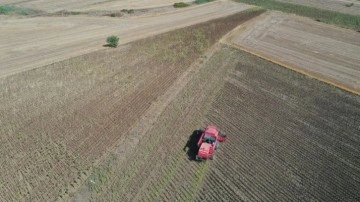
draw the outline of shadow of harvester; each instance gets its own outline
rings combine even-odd
[[[197,144],[201,136],[202,132],[201,130],[196,130],[190,135],[188,140],[186,144],[183,149],[187,153],[189,161],[190,160],[195,160],[196,155],[197,155],[199,149]]]

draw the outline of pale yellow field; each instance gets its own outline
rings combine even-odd
[[[27,1],[19,0],[0,0],[0,4],[7,4],[16,5],[16,6],[29,8],[42,10],[48,12],[54,12],[62,10],[79,10],[83,11],[92,10],[99,10],[134,9],[151,8],[171,5],[179,1],[173,0],[138,0],[134,1],[130,0],[116,0],[118,1],[100,0],[49,0],[45,1],[39,0],[31,0]],[[188,0],[186,0],[182,2],[191,2]]]
[[[355,93],[360,94],[360,42],[359,33],[351,30],[342,29],[326,24],[316,22],[306,18],[283,14],[278,12],[269,12],[246,24],[241,26],[230,34],[227,42],[245,50],[310,76]]]
[[[139,39],[198,23],[222,17],[236,13],[251,7],[251,6],[228,1],[217,1],[215,2],[173,11],[155,15],[137,16],[133,16],[121,18],[78,16],[60,17],[41,17],[18,19],[4,19],[0,21],[0,59],[1,63],[0,72],[0,77],[2,77],[26,70],[36,68],[72,57],[99,50],[104,48],[106,36],[117,35],[120,39],[119,44],[124,44]]]

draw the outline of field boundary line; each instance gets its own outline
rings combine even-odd
[[[320,81],[332,86],[336,87],[342,90],[349,92],[353,94],[360,95],[360,89],[354,88],[345,84],[342,83],[319,74],[312,71],[306,70],[296,65],[285,62],[278,61],[278,60],[264,53],[262,53],[254,49],[231,43],[227,42],[223,39],[221,42],[226,45],[230,46],[234,48],[239,49],[246,52],[271,62],[279,65],[283,67],[291,70],[309,77]]]

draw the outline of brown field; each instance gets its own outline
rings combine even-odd
[[[172,86],[165,94],[172,93],[171,99],[161,97],[152,108],[157,109],[161,106],[161,112],[154,116],[150,112],[134,127],[128,138],[105,163],[94,171],[72,201],[80,201],[85,197],[91,201],[275,201],[355,201],[359,198],[360,180],[360,163],[358,159],[360,138],[360,97],[346,92],[254,56],[227,46],[217,45],[202,65],[193,67],[193,75],[185,86],[181,85],[182,90],[177,90],[174,96]],[[228,133],[228,141],[220,145],[216,160],[198,163],[190,160],[183,149],[194,130],[208,124],[216,124]],[[162,104],[166,100],[167,106]]]
[[[360,186],[360,163],[359,158],[360,150],[360,97],[346,92],[321,82],[244,52],[224,49],[226,55],[236,54],[236,65],[229,68],[229,73],[225,80],[224,86],[214,100],[211,108],[207,113],[207,122],[216,124],[228,133],[228,141],[221,145],[217,159],[213,162],[206,174],[196,201],[231,201],[235,200],[244,201],[358,201]],[[212,189],[218,190],[211,193]]]
[[[112,151],[116,145],[128,138],[133,141],[134,136],[128,136],[129,130],[149,108],[190,66],[196,59],[222,36],[239,24],[258,14],[257,10],[250,12],[241,13],[186,29],[164,34],[158,37],[145,39],[116,49],[108,49],[96,52],[40,68],[5,77],[0,80],[2,103],[0,110],[1,116],[1,153],[3,157],[1,161],[1,201],[17,200],[47,201],[57,197],[64,198],[73,193],[91,171],[92,166],[97,165],[107,153]]]
[[[275,0],[277,1],[291,3],[308,6],[323,9],[335,11],[348,14],[356,15],[360,15],[360,2],[357,0]]]
[[[356,33],[300,18],[277,13],[270,13],[258,8],[241,11],[252,6],[224,1],[211,3],[156,15],[129,16],[117,18],[80,16],[20,18],[11,15],[0,22],[0,101],[0,201],[266,201],[358,201],[360,197],[360,96],[333,86],[359,85],[359,45]],[[228,134],[228,140],[221,144],[215,160],[199,162],[192,160],[194,153],[193,143],[198,139],[197,129],[213,123]],[[117,48],[102,47],[105,37],[111,34],[120,34],[121,45]],[[111,5],[113,1],[81,1],[68,7],[71,8]],[[40,6],[41,1],[12,1],[21,5],[27,3]],[[263,59],[247,52],[253,52],[268,60]],[[11,35],[17,40],[8,40]]]
[[[332,26],[315,22],[306,18],[299,17],[276,12],[269,12],[240,27],[229,35],[227,42],[259,56],[319,79],[355,93],[360,94],[360,39],[358,33],[350,30],[342,29]]]
[[[125,18],[98,17],[84,16],[52,17],[46,16],[20,19],[14,18],[4,19],[0,21],[0,58],[1,62],[0,71],[0,78],[9,75],[39,67],[98,50],[105,49],[105,38],[111,35],[117,35],[121,38],[119,44],[125,44],[129,42],[183,27],[230,15],[252,7],[248,5],[227,1],[217,1],[217,2],[206,4],[154,15],[123,17]]]

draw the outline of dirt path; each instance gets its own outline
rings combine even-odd
[[[248,5],[236,3],[228,1],[221,1],[212,3],[201,5],[152,16],[137,16],[126,18],[92,17],[77,16],[65,17],[43,17],[20,19],[5,19],[0,22],[0,59],[1,63],[0,76],[1,77],[28,70],[87,53],[104,48],[105,40],[107,36],[116,35],[120,37],[120,44],[124,44],[132,41],[179,28],[222,17],[250,8]]]
[[[359,33],[315,22],[306,18],[288,15],[277,12],[269,12],[239,27],[228,36],[227,43],[284,66],[354,93],[360,94],[360,42]]]

